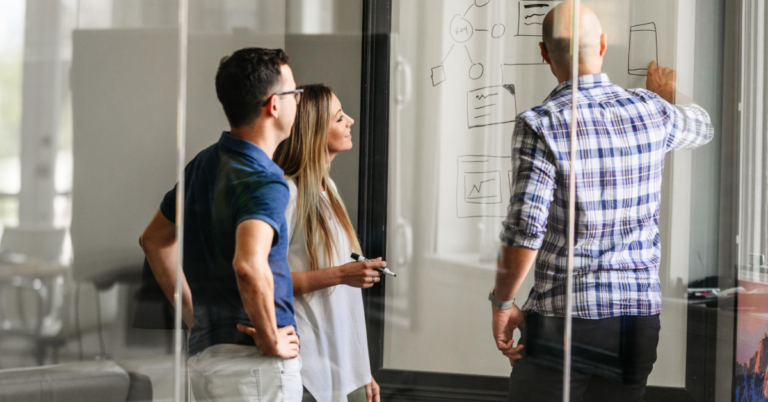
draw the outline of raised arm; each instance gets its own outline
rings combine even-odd
[[[662,99],[658,103],[666,112],[665,124],[667,131],[666,151],[696,148],[710,142],[714,135],[714,129],[709,114],[700,106],[684,95],[677,92],[677,75],[675,70],[659,67],[656,61],[652,61],[649,66],[647,75],[646,88]]]
[[[163,292],[170,302],[174,305],[174,298],[176,282],[177,245],[176,236],[176,225],[170,221],[158,210],[153,218],[141,236],[139,242],[146,256],[151,269]],[[182,318],[189,329],[194,323],[192,296],[187,281],[182,271]]]
[[[239,224],[236,231],[236,247],[233,265],[238,286],[245,310],[254,328],[238,325],[238,329],[252,336],[258,348],[267,354],[284,358],[292,358],[298,356],[299,350],[299,340],[293,327],[291,326],[278,329],[276,320],[274,296],[274,281],[268,258],[272,246],[274,235],[274,228],[269,224],[259,219],[248,219]]]

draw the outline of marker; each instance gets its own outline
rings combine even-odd
[[[362,256],[352,252],[351,257],[352,259],[359,262],[371,262],[370,260],[365,257]],[[389,268],[383,267],[385,268],[375,268],[375,270],[385,275],[391,275],[395,277],[396,277],[396,274],[388,269]]]

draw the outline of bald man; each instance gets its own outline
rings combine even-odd
[[[574,267],[571,393],[573,401],[642,401],[646,382],[656,360],[662,298],[658,272],[661,255],[658,222],[662,174],[666,152],[698,147],[712,140],[713,129],[706,111],[679,96],[675,105],[676,72],[650,64],[645,89],[626,90],[612,84],[601,68],[608,43],[595,12],[581,5],[579,16],[578,113]],[[500,237],[505,244],[496,278],[496,286],[489,296],[493,306],[493,332],[497,346],[514,367],[511,377],[509,401],[561,401],[563,396],[563,340],[566,305],[567,247],[572,91],[570,45],[572,2],[564,2],[549,12],[544,19],[541,53],[560,83],[541,105],[526,111],[517,118],[513,140],[512,159],[515,180],[507,216]],[[535,284],[521,310],[513,303],[523,280],[535,263]],[[514,346],[513,331],[521,327],[521,341]]]

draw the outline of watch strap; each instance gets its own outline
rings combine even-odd
[[[492,290],[489,294],[488,300],[495,306],[499,308],[501,310],[505,310],[510,308],[514,305],[515,299],[513,296],[512,300],[506,301],[501,301],[495,298],[494,295],[494,291],[496,290]]]

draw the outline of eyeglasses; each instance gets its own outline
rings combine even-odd
[[[282,92],[278,92],[274,93],[267,98],[262,104],[262,107],[266,106],[270,101],[273,96],[276,96],[293,94],[295,98],[297,104],[298,104],[301,98],[301,94],[303,93],[304,89],[297,89],[295,90]]]

